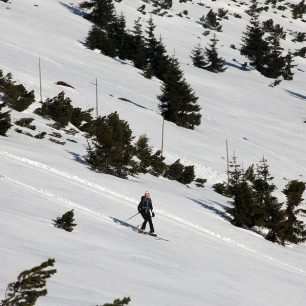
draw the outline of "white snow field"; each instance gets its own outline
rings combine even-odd
[[[187,79],[198,96],[202,114],[202,124],[194,130],[188,130],[166,121],[164,154],[168,163],[180,158],[183,163],[196,165],[197,176],[208,179],[205,188],[190,187],[162,178],[142,174],[125,180],[91,171],[86,161],[86,139],[82,133],[71,136],[61,131],[64,146],[49,141],[49,136],[41,140],[16,133],[13,126],[6,137],[0,138],[0,300],[4,298],[7,283],[15,281],[20,272],[37,265],[49,258],[55,258],[57,273],[47,281],[48,296],[38,299],[38,306],[91,306],[103,304],[130,295],[132,306],[301,306],[306,304],[306,244],[282,246],[266,241],[259,233],[234,227],[225,211],[229,204],[227,199],[214,192],[211,185],[225,180],[226,156],[225,144],[228,139],[230,153],[235,152],[244,167],[257,162],[265,155],[278,188],[277,196],[284,201],[281,191],[288,181],[293,179],[306,180],[306,59],[295,57],[294,81],[285,81],[273,88],[268,86],[273,80],[264,77],[254,70],[241,70],[239,65],[247,60],[229,46],[234,43],[238,49],[249,18],[244,12],[247,4],[230,1],[197,1],[184,3],[174,0],[173,8],[169,12],[173,17],[152,16],[156,25],[156,36],[161,35],[170,54],[175,52]],[[128,121],[135,137],[146,133],[155,149],[160,148],[162,122],[158,107],[161,82],[156,79],[148,80],[129,63],[110,58],[84,47],[83,42],[92,24],[82,17],[76,0],[12,0],[8,3],[0,2],[0,69],[13,74],[14,78],[36,93],[37,102],[24,112],[10,112],[13,120],[24,117],[32,117],[37,128],[36,133],[43,131],[51,133],[50,122],[34,114],[33,110],[39,106],[39,88],[38,57],[42,60],[43,98],[53,97],[63,90],[72,100],[74,105],[86,109],[95,106],[95,77],[99,83],[99,115],[106,115],[116,110],[121,118]],[[215,74],[193,67],[189,55],[204,29],[196,22],[210,9],[206,6],[229,9],[229,20],[222,20],[223,32],[218,33],[220,55],[226,59],[229,68],[223,74]],[[141,224],[142,218],[137,216],[126,223],[127,219],[135,213],[141,196],[146,190],[150,191],[156,216],[153,220],[156,232],[168,242],[136,233],[132,227]],[[137,17],[141,15],[144,26],[153,7],[146,3],[146,15],[139,14],[137,8],[146,2],[138,0],[124,0],[116,4],[117,12],[125,15],[129,29]],[[261,15],[263,20],[271,18],[286,30],[305,32],[306,26],[301,20],[293,20],[289,11],[270,10]],[[71,233],[55,228],[51,221],[71,209],[75,211],[76,229]],[[304,44],[291,42],[293,37],[289,33],[282,43],[286,51],[301,48]],[[76,88],[68,89],[54,84],[61,79]],[[190,18],[175,15],[186,8]],[[206,47],[210,36],[202,37],[202,45]],[[234,18],[232,13],[239,13],[243,18]],[[131,103],[117,98],[129,99]]]

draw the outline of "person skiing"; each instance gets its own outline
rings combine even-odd
[[[154,229],[151,216],[152,214],[152,217],[155,217],[155,215],[153,211],[153,207],[149,192],[146,191],[144,195],[144,196],[141,197],[141,200],[138,206],[138,211],[142,216],[144,220],[143,225],[142,223],[141,229],[142,231],[145,230],[147,222],[149,222],[150,228],[150,234],[154,234]]]

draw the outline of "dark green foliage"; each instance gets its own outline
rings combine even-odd
[[[131,300],[130,297],[124,297],[122,300],[118,299],[116,299],[112,302],[114,303],[107,303],[102,306],[119,306],[128,305]]]
[[[84,132],[89,132],[92,130],[93,126],[93,118],[91,114],[91,113],[93,110],[93,108],[83,111],[82,110],[81,108],[73,108],[70,122],[76,127],[80,130]]]
[[[255,203],[254,194],[246,179],[245,175],[241,167],[237,164],[237,160],[235,155],[230,163],[229,177],[229,181],[228,188],[230,193],[233,198],[233,207],[228,209],[228,213],[233,217],[232,224],[239,227],[247,227],[252,228],[255,224],[254,216],[257,214],[257,208]]]
[[[59,124],[60,127],[64,127],[68,124],[71,119],[73,110],[73,108],[71,104],[71,100],[69,97],[65,97],[65,93],[61,91],[58,95],[51,99],[48,98],[45,102],[42,102],[42,104],[41,108],[36,109],[34,113],[41,115],[42,117],[49,118],[55,121]]]
[[[293,56],[291,52],[290,52],[285,56],[284,61],[284,66],[282,71],[282,75],[285,81],[286,80],[293,80],[293,76],[294,74],[291,69],[297,66],[293,64]]]
[[[298,216],[300,212],[306,213],[306,211],[302,209],[298,208],[302,203],[303,199],[302,196],[305,190],[305,183],[295,180],[288,183],[283,191],[287,198],[287,206],[285,211],[286,215],[286,221],[284,222],[284,226],[282,236],[283,241],[287,241],[295,244],[300,243],[306,241],[306,226],[302,221],[298,220]]]
[[[131,54],[131,58],[134,63],[135,67],[139,69],[144,69],[147,63],[146,54],[145,42],[143,36],[142,30],[142,26],[140,22],[140,16],[135,22],[134,27],[132,31],[133,35],[131,41],[130,50]]]
[[[242,43],[243,43],[241,48],[240,53],[245,56],[251,61],[251,65],[253,65],[258,71],[262,73],[265,67],[265,62],[266,56],[269,50],[268,44],[263,37],[265,33],[259,22],[257,17],[253,17],[250,22],[250,25],[247,26],[247,30],[244,34],[244,36],[242,39]]]
[[[179,126],[191,129],[195,126],[200,125],[201,121],[200,107],[197,103],[198,97],[194,93],[187,82],[183,79],[181,70],[180,70],[178,61],[174,56],[169,63],[168,73],[165,82],[162,86],[162,94],[157,97],[160,101],[159,107],[161,112],[165,119],[173,122]]]
[[[184,166],[184,169],[182,175],[179,177],[178,181],[183,184],[189,184],[195,179],[194,166],[192,165],[190,166]]]
[[[209,72],[219,73],[223,72],[227,69],[224,66],[224,60],[220,57],[218,56],[217,47],[217,43],[218,41],[215,34],[211,40],[210,48],[205,48],[206,61],[207,65],[203,68],[206,70],[211,71]]]
[[[225,183],[217,183],[212,186],[212,187],[214,190],[216,192],[224,196],[229,196],[228,193],[228,185]]]
[[[38,134],[33,137],[39,139],[44,139],[47,133],[45,132],[42,132],[38,133]]]
[[[208,181],[206,179],[200,178],[196,178],[195,181],[196,186],[199,187],[204,187],[204,184]]]
[[[20,126],[23,127],[30,128],[28,129],[35,130],[36,128],[36,126],[30,124],[34,121],[34,118],[22,118],[20,119],[16,121],[15,120],[15,124]]]
[[[255,178],[256,178],[255,175],[254,164],[250,165],[252,166],[249,166],[245,172],[245,179],[250,182],[254,182]]]
[[[171,180],[176,180],[178,181],[181,177],[183,173],[184,169],[184,165],[180,163],[180,159],[179,159],[174,162],[174,163],[169,166],[164,175],[167,178]]]
[[[12,79],[12,75],[9,73],[4,76],[3,72],[4,71],[0,70],[0,90],[3,94],[2,101],[8,106],[17,111],[23,111],[29,107],[35,100],[34,90],[28,92],[22,84],[17,84],[17,82]]]
[[[283,48],[280,47],[280,35],[276,32],[273,31],[267,39],[267,40],[269,44],[269,49],[266,55],[265,56],[265,66],[260,72],[267,77],[276,79],[277,78],[282,75],[285,64],[285,61],[283,56],[282,55]]]
[[[246,13],[252,17],[257,17],[261,12],[262,10],[263,9],[258,6],[258,1],[256,0],[251,0],[250,3],[251,3],[249,8],[250,9],[246,10]]]
[[[104,55],[112,57],[115,57],[117,53],[115,46],[113,42],[108,36],[107,32],[104,30],[95,25],[94,24],[90,30],[86,39],[85,43],[87,47],[93,50],[95,49],[99,49]]]
[[[190,56],[192,60],[194,66],[203,69],[207,64],[206,60],[205,62],[205,56],[204,51],[199,42],[192,51],[191,56]]]
[[[303,18],[303,16],[306,12],[306,7],[305,0],[301,0],[297,5],[293,4],[292,9],[292,15],[294,19]]]
[[[12,125],[11,124],[10,111],[2,112],[1,111],[4,106],[5,108],[5,103],[1,103],[0,106],[0,135],[2,136],[6,136],[6,133]]]
[[[146,58],[146,65],[145,69],[144,74],[147,78],[152,78],[150,77],[155,76],[163,81],[164,81],[168,73],[168,66],[169,58],[167,54],[166,55],[166,50],[162,42],[161,37],[158,41],[154,34],[155,27],[156,27],[153,21],[152,16],[148,21],[148,27],[146,31],[147,38],[145,38]]]
[[[5,299],[1,301],[1,306],[35,306],[36,302],[39,297],[47,295],[46,280],[56,273],[56,269],[47,269],[50,267],[54,267],[55,259],[48,259],[47,261],[29,270],[26,270],[19,274],[17,281],[9,284],[6,290]]]
[[[158,176],[163,175],[163,174],[166,170],[167,166],[164,162],[164,158],[165,159],[161,154],[161,152],[162,151],[158,150],[151,156],[151,168],[150,173],[155,176]]]
[[[89,144],[87,149],[88,155],[88,159],[93,169],[97,171],[115,175],[123,178],[127,178],[127,175],[136,173],[136,165],[133,160],[134,150],[132,143],[133,138],[131,129],[126,121],[120,119],[118,113],[115,112],[107,116],[99,117],[95,120],[94,129],[94,133],[93,148]]]
[[[58,228],[63,229],[66,231],[71,232],[73,231],[73,229],[77,224],[74,223],[74,211],[73,209],[69,211],[68,211],[65,213],[60,217],[59,216],[56,220],[52,220],[54,221],[54,226]]]
[[[151,167],[152,157],[152,147],[150,147],[148,143],[148,139],[145,135],[141,135],[135,145],[135,156],[140,160],[139,165],[139,172],[143,173],[147,173],[149,170],[150,165]]]
[[[219,22],[218,23],[217,13],[213,12],[212,8],[207,14],[206,17],[202,16],[203,17],[199,20],[201,21],[204,28],[206,28],[217,31],[221,32],[222,28],[222,24],[221,26]]]
[[[89,1],[84,1],[80,3],[80,8],[88,10],[90,10],[90,13],[87,13],[85,17],[89,20],[96,24],[98,26],[104,29],[107,29],[115,19],[115,8],[113,2],[113,0],[87,0]]]

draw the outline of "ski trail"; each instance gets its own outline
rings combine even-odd
[[[306,271],[300,268],[291,265],[248,247],[232,239],[193,223],[172,214],[166,211],[160,210],[155,210],[155,212],[177,224],[195,230],[197,233],[206,235],[222,241],[233,246],[249,253],[257,257],[261,257],[276,264],[304,274],[306,274]],[[138,205],[138,201],[134,199],[113,191],[95,183],[90,182],[75,175],[72,175],[65,172],[46,165],[36,161],[31,160],[27,158],[14,155],[4,151],[0,151],[0,156],[10,159],[16,160],[25,164],[30,165],[65,178],[91,188],[92,190],[101,192],[104,196],[108,196],[114,199],[120,199],[125,201],[128,206],[135,209],[135,206]],[[44,190],[41,190],[36,188],[14,180],[4,176],[0,176],[6,178],[7,181],[10,181],[26,188],[58,200],[70,206],[92,215],[100,218],[106,221],[112,221],[111,218],[99,212],[96,212],[66,199],[57,196]]]
[[[13,179],[7,176],[1,175],[0,176],[0,177],[10,183],[12,183],[19,186],[23,188],[39,194],[46,197],[51,198],[59,202],[63,203],[66,207],[73,208],[77,210],[92,216],[96,217],[101,220],[106,221],[112,222],[113,221],[111,218],[104,214],[93,210],[76,203],[72,201],[56,195],[48,191],[41,189],[39,189],[29,185]]]

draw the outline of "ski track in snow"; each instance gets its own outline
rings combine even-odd
[[[138,201],[134,199],[113,191],[97,184],[90,182],[79,177],[46,165],[36,161],[31,160],[27,158],[14,155],[4,151],[0,151],[0,156],[10,159],[13,159],[23,163],[57,175],[65,178],[69,180],[92,188],[92,190],[101,192],[102,194],[110,196],[115,199],[120,199],[126,201],[128,205],[134,208],[138,205]],[[306,271],[300,268],[293,266],[250,248],[228,237],[222,235],[181,218],[163,210],[155,210],[159,215],[163,216],[180,225],[194,230],[198,233],[202,233],[227,243],[240,249],[252,254],[257,257],[259,256],[284,267],[301,273],[306,274]],[[110,217],[100,212],[89,209],[81,205],[64,198],[58,196],[45,190],[36,188],[3,175],[0,175],[0,177],[7,181],[37,193],[54,199],[66,205],[66,206],[74,208],[80,211],[98,218],[104,221],[113,221]],[[132,203],[136,205],[131,205]]]

